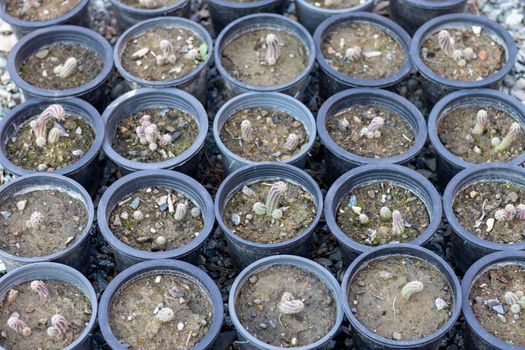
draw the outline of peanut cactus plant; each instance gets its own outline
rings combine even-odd
[[[30,335],[32,331],[31,330],[24,321],[20,319],[20,314],[17,312],[13,312],[10,316],[7,322],[8,327],[17,333],[19,333],[23,335],[24,336],[28,336]]]
[[[50,120],[55,119],[61,121],[65,119],[65,110],[61,105],[57,104],[52,104],[45,109],[35,120],[31,121],[30,125],[35,136],[35,144],[39,147],[43,147],[47,144],[49,137],[47,133],[47,124]]]
[[[422,291],[424,288],[423,282],[415,280],[404,285],[401,291],[401,296],[406,300],[410,300],[411,296],[415,294]]]
[[[507,149],[517,138],[522,132],[522,128],[520,124],[517,122],[513,122],[506,136],[502,139],[500,143],[494,147],[494,151],[497,152],[501,152]]]
[[[272,66],[276,64],[280,56],[280,44],[278,38],[275,34],[271,33],[266,36],[265,42],[266,40],[267,50],[265,56],[265,61],[267,65]]]
[[[49,292],[45,284],[42,280],[35,280],[30,283],[30,289],[38,294],[40,299],[42,300],[46,300],[49,296]]]
[[[396,235],[400,235],[404,232],[405,228],[404,224],[404,220],[400,211],[395,209],[392,213],[392,233]]]
[[[472,134],[477,135],[481,135],[490,125],[490,119],[489,119],[487,111],[483,109],[482,109],[477,112],[476,117],[476,122],[474,127],[472,130]]]
[[[280,312],[283,314],[288,315],[300,313],[304,308],[304,304],[302,300],[296,299],[294,297],[291,293],[287,292],[285,292],[282,296],[278,307]]]

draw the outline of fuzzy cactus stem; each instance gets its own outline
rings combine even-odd
[[[19,333],[23,335],[24,336],[28,336],[31,334],[31,330],[24,321],[20,319],[20,314],[17,312],[13,312],[7,321],[7,326],[17,333]]]
[[[417,293],[422,291],[424,288],[424,286],[422,282],[415,280],[404,285],[401,291],[401,296],[406,300],[410,300],[411,296]]]
[[[489,119],[487,111],[483,109],[482,109],[477,112],[476,117],[476,122],[474,127],[472,131],[472,134],[477,135],[481,135],[490,125],[490,119]]]
[[[295,298],[291,293],[287,292],[285,292],[282,296],[278,307],[280,312],[283,314],[288,315],[300,313],[304,308],[304,304],[302,300],[296,299]]]
[[[381,136],[380,129],[383,127],[384,123],[384,119],[381,117],[374,117],[371,121],[367,127],[363,128],[360,132],[360,136],[362,137],[366,137],[370,139],[373,138],[378,138]]]
[[[506,136],[501,141],[494,149],[495,152],[501,152],[507,149],[517,138],[522,132],[522,128],[520,124],[517,122],[513,122]]]
[[[30,283],[30,289],[38,294],[41,300],[46,300],[49,296],[49,292],[45,284],[42,280],[35,280]]]
[[[57,327],[60,331],[63,335],[64,334],[68,331],[69,327],[69,323],[63,316],[59,314],[56,314],[51,317],[51,322],[52,326]]]
[[[241,139],[245,142],[249,142],[253,141],[253,130],[251,122],[248,120],[243,120],[240,125],[241,133]]]
[[[267,50],[265,56],[265,61],[267,65],[272,66],[276,64],[280,56],[280,44],[278,38],[275,34],[271,33],[269,33],[266,37],[265,39],[267,47]]]
[[[443,52],[449,56],[453,56],[452,55],[454,51],[455,41],[454,39],[447,30],[441,30],[438,34],[438,42],[440,47]]]
[[[404,224],[404,220],[400,211],[395,209],[392,213],[392,233],[396,235],[401,235],[404,231],[405,227]]]
[[[287,184],[282,181],[278,181],[273,184],[268,192],[266,199],[266,215],[272,217],[273,211],[277,209],[279,205],[279,201],[283,194],[287,189]]]
[[[50,120],[55,119],[61,121],[65,119],[65,110],[61,105],[57,104],[52,104],[45,109],[36,119],[32,121],[30,125],[35,135],[35,144],[39,147],[44,147],[47,143],[48,138],[47,131],[47,124]]]

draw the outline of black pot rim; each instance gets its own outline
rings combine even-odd
[[[60,98],[83,95],[95,89],[104,82],[111,72],[113,67],[113,63],[112,48],[108,41],[99,34],[87,28],[71,25],[57,25],[36,30],[28,34],[19,40],[8,55],[7,64],[8,71],[14,84],[22,90],[30,92],[33,95],[43,98]],[[92,39],[102,46],[104,52],[96,52],[100,55],[103,62],[103,67],[100,73],[93,79],[85,84],[78,87],[60,90],[43,89],[30,84],[20,76],[15,63],[18,53],[23,46],[30,45],[32,41],[54,33],[68,33],[68,32],[88,37]],[[57,42],[63,41],[59,39]]]
[[[525,177],[525,169],[521,167],[498,163],[473,165],[463,170],[457,174],[450,180],[443,194],[443,205],[444,213],[449,224],[455,232],[463,239],[474,245],[478,246],[491,251],[498,251],[502,250],[507,252],[519,249],[525,249],[525,242],[513,244],[496,243],[488,240],[484,240],[466,230],[459,222],[453,210],[453,202],[456,196],[454,192],[456,191],[459,184],[467,177],[477,173],[492,170],[497,172],[501,169],[514,172],[518,174],[522,177]],[[474,183],[469,180],[468,184]]]
[[[525,252],[521,251],[501,251],[499,252],[491,253],[476,261],[466,272],[461,283],[461,289],[463,297],[462,302],[462,311],[466,322],[472,332],[489,344],[501,350],[514,350],[522,348],[521,346],[513,346],[489,333],[480,323],[476,317],[469,303],[470,290],[473,282],[479,275],[495,265],[503,263],[514,263],[521,260],[525,264]]]
[[[343,13],[350,11],[361,11],[375,1],[373,0],[367,0],[361,4],[349,7],[338,9],[332,9],[320,7],[315,6],[305,0],[297,0],[298,4],[299,2],[301,7],[302,6],[316,12],[332,15]]]
[[[0,19],[13,26],[17,27],[21,27],[28,28],[33,30],[46,27],[68,22],[72,18],[79,14],[89,3],[89,0],[80,0],[79,4],[66,13],[60,16],[50,19],[42,21],[28,21],[19,19],[8,14],[5,10],[5,6],[0,6]]]
[[[364,245],[354,240],[342,231],[337,223],[336,218],[333,214],[337,209],[338,203],[334,203],[336,195],[341,191],[341,187],[350,182],[357,176],[376,171],[386,171],[398,174],[420,184],[427,192],[433,205],[432,211],[425,205],[430,218],[429,224],[423,233],[407,244],[417,245],[421,245],[428,241],[438,229],[442,216],[442,204],[440,195],[433,185],[424,176],[413,170],[406,167],[394,164],[370,164],[357,167],[347,172],[337,179],[329,189],[325,197],[324,213],[326,222],[331,232],[338,241],[349,247],[353,250],[362,253],[366,253],[378,247]],[[389,246],[390,244],[377,246],[380,247]]]
[[[373,88],[352,88],[336,93],[325,101],[321,106],[317,115],[317,131],[323,145],[329,149],[332,153],[341,158],[346,159],[357,164],[381,164],[386,162],[391,163],[402,163],[412,158],[420,152],[426,142],[427,136],[427,128],[425,120],[418,108],[405,98],[392,92],[385,90]],[[380,158],[366,157],[355,154],[344,149],[332,140],[326,128],[326,122],[329,117],[328,113],[331,107],[336,103],[342,100],[350,100],[357,95],[367,95],[383,99],[387,99],[394,104],[401,106],[414,116],[417,122],[419,129],[417,134],[412,130],[415,141],[413,145],[403,153],[398,155]],[[404,120],[405,118],[401,115]]]
[[[517,54],[517,48],[509,32],[497,23],[483,16],[479,16],[471,14],[460,13],[456,14],[449,14],[436,17],[422,25],[416,32],[413,37],[410,47],[410,56],[419,73],[428,79],[441,85],[457,89],[474,88],[493,85],[499,81],[510,72],[516,60]],[[420,51],[422,43],[429,32],[440,26],[455,23],[465,23],[489,28],[503,41],[508,55],[506,62],[499,71],[487,77],[480,80],[463,82],[449,79],[442,77],[431,70],[423,61],[420,56]]]
[[[79,159],[73,163],[65,167],[53,171],[53,173],[64,175],[74,173],[88,164],[97,156],[101,149],[104,138],[104,123],[98,111],[91,105],[87,102],[78,98],[69,98],[55,102],[59,104],[79,106],[88,114],[93,116],[94,123],[87,122],[92,128],[95,133],[95,138],[89,150]],[[0,139],[6,131],[6,130],[15,119],[17,119],[18,114],[29,108],[39,104],[47,104],[52,105],[54,101],[35,99],[29,99],[11,110],[5,117],[0,120]],[[42,172],[29,170],[16,165],[9,160],[5,154],[5,145],[0,145],[0,164],[4,166],[8,171],[16,175],[28,175]],[[79,117],[86,121],[83,116],[77,116]]]
[[[261,92],[283,91],[297,84],[308,76],[314,67],[315,61],[315,50],[314,43],[309,32],[299,23],[288,18],[282,15],[270,13],[257,13],[238,18],[226,26],[220,33],[217,38],[215,43],[214,58],[215,64],[220,76],[224,77],[232,84],[242,89]],[[299,38],[307,50],[308,60],[307,64],[303,71],[293,79],[287,82],[281,84],[269,86],[257,86],[244,83],[233,77],[224,67],[221,60],[222,50],[221,46],[228,39],[227,35],[230,30],[234,30],[235,27],[239,27],[239,31],[242,32],[244,23],[248,23],[257,18],[272,18],[282,20],[288,27],[295,27],[296,30],[303,33],[304,37],[307,38],[306,42]],[[270,24],[266,27],[274,27],[279,29],[279,26]],[[298,35],[292,33],[294,36],[298,37]]]
[[[236,2],[224,0],[207,0],[219,6],[232,9],[256,9],[260,7],[266,6],[273,3],[277,2],[279,0],[258,0],[247,2]]]
[[[111,5],[115,8],[116,11],[124,11],[130,13],[134,15],[162,16],[169,12],[171,12],[183,7],[184,7],[189,0],[181,0],[172,4],[158,8],[152,9],[144,9],[131,6],[126,4],[119,0],[110,0]]]
[[[379,247],[359,255],[350,265],[345,273],[341,284],[343,299],[343,306],[346,316],[349,320],[352,328],[358,329],[361,334],[366,334],[367,337],[380,344],[389,348],[395,349],[416,348],[436,340],[445,335],[454,325],[461,314],[462,296],[460,283],[450,265],[438,255],[428,249],[410,244],[391,244]],[[391,255],[406,256],[411,257],[410,251],[427,256],[438,262],[441,266],[452,278],[445,277],[451,285],[454,296],[454,307],[448,321],[432,334],[415,340],[404,340],[398,341],[380,336],[371,331],[367,328],[354,316],[348,303],[347,292],[352,275],[358,270],[362,263],[366,263],[368,258],[372,255],[376,255],[387,256]],[[379,257],[369,259],[374,260]],[[398,251],[404,251],[402,254]]]
[[[155,87],[165,87],[178,85],[187,82],[200,74],[200,72],[208,66],[212,56],[213,46],[213,41],[207,30],[198,23],[183,17],[165,16],[153,18],[139,22],[129,28],[120,36],[115,44],[113,51],[113,59],[117,70],[121,76],[127,80],[134,82],[142,86]],[[206,59],[200,63],[192,70],[186,74],[175,79],[159,81],[151,81],[143,79],[132,74],[123,67],[120,56],[130,36],[141,33],[143,28],[161,27],[165,27],[169,25],[179,25],[182,24],[190,30],[204,42],[208,47],[208,53]],[[199,33],[195,32],[199,29]]]
[[[413,6],[425,9],[436,10],[446,9],[452,7],[458,6],[462,4],[467,2],[467,0],[442,0],[437,2],[433,0],[403,0]]]
[[[121,343],[111,330],[109,323],[109,309],[111,305],[112,298],[121,286],[124,283],[131,278],[155,271],[160,271],[165,272],[170,270],[175,271],[184,276],[187,276],[198,281],[209,295],[211,304],[213,309],[212,321],[207,333],[192,349],[195,350],[205,350],[215,339],[221,329],[223,318],[223,302],[221,294],[214,281],[202,270],[186,262],[176,260],[160,259],[142,262],[131,266],[119,273],[108,285],[101,296],[99,306],[98,318],[101,331],[104,338],[110,345],[112,349],[119,350],[127,350],[128,348],[121,345]]]
[[[489,89],[473,89],[469,90],[456,91],[444,97],[435,104],[428,117],[428,130],[429,138],[436,152],[458,167],[467,168],[477,164],[466,161],[453,154],[449,149],[444,146],[439,137],[438,132],[438,126],[440,121],[443,116],[443,111],[452,103],[462,100],[466,100],[473,97],[484,97],[497,103],[502,103],[510,107],[518,113],[522,115],[525,121],[525,106],[520,101],[513,97],[497,90]],[[520,165],[525,162],[525,151],[523,153],[506,163],[514,165]]]
[[[319,24],[313,36],[317,61],[321,70],[334,79],[346,85],[374,87],[385,87],[393,85],[404,79],[411,71],[413,66],[409,52],[410,48],[411,39],[407,32],[400,26],[391,20],[379,15],[372,13],[356,11],[357,12],[348,12],[339,14],[328,18]],[[335,25],[340,22],[351,22],[354,21],[366,21],[383,28],[404,48],[406,55],[406,59],[405,63],[401,69],[388,77],[379,79],[361,79],[353,78],[337,71],[329,64],[324,57],[321,49],[322,39],[323,35]]]

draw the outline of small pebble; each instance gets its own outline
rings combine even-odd
[[[399,332],[395,332],[392,334],[392,338],[395,340],[399,340],[397,341],[401,340],[401,334]]]

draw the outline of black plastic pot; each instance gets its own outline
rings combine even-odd
[[[515,250],[525,250],[525,242],[512,244],[497,243],[481,239],[474,234],[466,230],[459,222],[453,211],[453,203],[456,195],[469,185],[482,181],[501,182],[509,182],[521,186],[525,186],[525,169],[521,167],[499,164],[484,164],[470,167],[460,172],[454,176],[447,186],[443,195],[443,207],[446,218],[453,231],[452,240],[452,255],[454,263],[458,269],[464,272],[477,260],[488,254],[499,251],[504,251],[510,254]]]
[[[209,236],[213,228],[215,222],[213,201],[206,189],[195,180],[186,175],[177,172],[166,170],[149,170],[136,172],[123,177],[111,185],[104,193],[99,203],[97,213],[97,221],[100,232],[111,248],[116,261],[117,270],[121,271],[132,265],[146,260],[161,259],[179,259],[191,262],[196,262],[202,246]],[[189,199],[200,207],[203,216],[204,224],[202,229],[197,237],[187,244],[175,249],[155,252],[141,250],[127,245],[116,237],[111,230],[108,224],[111,214],[115,208],[123,199],[139,189],[149,187],[166,187],[184,193]]]
[[[412,160],[422,149],[426,141],[427,137],[426,123],[420,111],[410,102],[404,98],[389,91],[377,89],[363,88],[343,90],[325,101],[319,110],[317,116],[317,127],[320,139],[325,148],[325,156],[326,176],[330,183],[332,182],[345,172],[351,169],[364,164],[382,164],[386,163],[401,164],[406,164]],[[330,136],[326,128],[327,120],[337,113],[354,105],[374,106],[379,106],[390,109],[402,117],[410,126],[414,135],[415,143],[405,152],[399,155],[381,158],[364,157],[347,151],[334,142]]]
[[[500,91],[489,89],[475,89],[471,90],[457,91],[446,96],[435,105],[430,114],[428,120],[428,128],[429,138],[437,155],[437,174],[440,185],[444,187],[452,177],[462,170],[470,167],[475,164],[464,160],[455,155],[446,148],[440,140],[438,133],[438,128],[442,117],[456,108],[486,108],[490,106],[504,111],[523,125],[525,125],[525,107],[520,101],[513,97]],[[507,163],[514,165],[520,165],[525,162],[525,152]]]
[[[322,192],[316,182],[304,171],[292,165],[274,162],[269,162],[245,166],[232,173],[224,180],[219,188],[215,197],[215,213],[216,219],[228,243],[228,248],[233,262],[238,269],[242,269],[254,261],[264,257],[281,254],[292,254],[306,257],[310,256],[312,235],[321,217],[323,204]],[[276,180],[278,179],[285,180],[300,186],[311,194],[317,209],[317,213],[311,224],[295,237],[284,242],[264,244],[248,241],[233,233],[224,222],[222,215],[227,203],[235,193],[241,190],[244,185],[264,180]]]
[[[214,58],[217,69],[223,80],[225,85],[226,93],[231,97],[246,92],[280,92],[294,96],[300,96],[303,88],[306,86],[309,80],[309,75],[313,69],[315,61],[315,50],[313,40],[307,30],[300,24],[286,17],[281,15],[265,13],[266,14],[254,14],[237,19],[224,28],[216,39],[216,48],[214,52]],[[292,80],[282,84],[264,87],[251,85],[242,82],[234,78],[224,67],[221,62],[222,52],[226,45],[234,39],[247,32],[258,29],[264,29],[267,28],[283,31],[296,36],[304,45],[308,61],[305,68],[301,74]]]
[[[77,98],[72,98],[59,101],[67,113],[80,117],[89,124],[95,133],[95,138],[91,147],[82,157],[75,162],[63,168],[52,171],[54,173],[70,177],[79,183],[91,193],[95,192],[97,188],[99,167],[98,156],[101,149],[104,136],[104,123],[100,115],[96,109],[86,102]],[[39,114],[54,102],[48,101],[43,101],[39,99],[31,99],[19,105],[10,111],[5,117],[0,120],[0,163],[8,172],[16,176],[20,176],[37,173],[35,171],[27,170],[12,163],[6,156],[8,140],[15,135],[21,125],[31,118]]]
[[[473,285],[482,274],[491,269],[500,267],[511,264],[517,264],[521,266],[525,266],[525,252],[521,251],[515,251],[511,252],[499,252],[488,255],[475,262],[466,272],[461,284],[462,294],[463,299],[462,304],[463,315],[467,326],[465,330],[465,349],[488,350],[514,350],[523,349],[524,346],[512,345],[496,337],[490,333],[480,324],[475,315],[470,304],[470,292]]]
[[[12,197],[19,193],[39,189],[58,189],[67,193],[82,201],[85,206],[87,214],[87,222],[85,227],[76,239],[64,249],[48,255],[36,257],[24,257],[14,255],[0,249],[0,259],[4,264],[7,270],[10,271],[18,267],[39,262],[56,262],[71,266],[84,273],[87,273],[89,254],[89,236],[93,233],[94,227],[93,223],[95,214],[93,203],[89,195],[84,188],[74,181],[66,177],[51,173],[36,174],[29,175],[17,178],[0,187],[0,202]]]
[[[208,118],[205,109],[199,101],[188,93],[178,89],[170,88],[163,89],[141,88],[141,89],[130,91],[121,96],[114,101],[107,107],[102,116],[106,125],[106,130],[103,145],[103,149],[105,153],[118,167],[125,174],[135,171],[144,170],[167,169],[175,170],[187,174],[195,174],[197,170],[208,127]],[[193,144],[186,150],[176,157],[161,162],[153,163],[144,163],[130,160],[117,153],[112,147],[112,142],[116,132],[117,125],[121,120],[130,115],[149,108],[176,108],[184,111],[193,116],[199,128],[199,132]]]
[[[459,90],[482,88],[498,88],[502,80],[511,70],[516,60],[517,54],[517,48],[509,32],[497,23],[483,16],[463,14],[450,14],[437,17],[427,22],[418,29],[414,35],[410,47],[410,57],[423,79],[423,88],[426,96],[431,102],[435,102],[444,96],[452,92]],[[483,79],[474,81],[458,81],[447,79],[433,72],[423,61],[420,54],[423,43],[428,36],[439,31],[444,28],[469,28],[474,25],[482,27],[482,33],[488,34],[498,43],[503,46],[506,52],[506,63],[499,71],[492,75]]]
[[[89,0],[80,0],[79,4],[70,11],[58,17],[43,21],[28,21],[19,19],[8,14],[5,9],[8,0],[0,0],[0,18],[11,26],[15,35],[18,39],[31,32],[40,29],[57,25],[68,24],[87,27],[89,24],[89,19],[88,10]]]
[[[103,336],[109,347],[114,350],[126,350],[130,348],[122,343],[115,335],[111,329],[109,321],[109,312],[114,298],[119,289],[132,281],[148,275],[169,273],[189,279],[203,289],[209,298],[213,309],[212,320],[208,332],[191,350],[201,350],[210,349],[214,341],[219,334],[223,320],[223,300],[220,292],[214,281],[204,272],[198,268],[188,263],[182,261],[161,259],[163,260],[158,260],[146,261],[132,266],[120,273],[109,283],[101,297],[98,316],[99,325]]]
[[[343,260],[345,265],[349,263],[362,253],[368,252],[375,247],[362,244],[354,240],[341,230],[336,220],[337,212],[340,205],[345,196],[356,188],[368,184],[376,182],[391,182],[413,192],[424,204],[427,210],[429,217],[429,224],[423,233],[409,243],[418,246],[424,246],[432,237],[436,231],[441,221],[442,213],[442,207],[441,198],[439,194],[432,184],[423,176],[417,172],[408,168],[402,166],[390,164],[369,164],[352,170],[346,173],[337,180],[330,188],[325,197],[325,207],[324,211],[325,219],[330,231],[336,238],[343,253]]]
[[[382,16],[376,14],[364,12],[350,12],[330,17],[321,23],[317,28],[313,36],[315,45],[316,56],[320,69],[319,91],[322,98],[327,98],[336,93],[345,89],[357,87],[384,88],[393,88],[401,81],[408,76],[412,69],[412,62],[409,56],[410,42],[410,36],[398,25],[394,22]],[[339,26],[348,24],[352,22],[367,22],[380,28],[395,39],[406,52],[406,61],[400,70],[390,76],[380,79],[374,80],[353,78],[337,71],[326,61],[322,53],[321,46],[330,31]]]
[[[81,27],[68,25],[62,26],[54,26],[35,31],[23,37],[13,48],[8,56],[7,67],[11,78],[15,85],[21,89],[23,94],[26,99],[34,98],[49,99],[56,100],[71,97],[77,97],[86,100],[99,109],[103,109],[107,100],[105,93],[105,83],[111,72],[113,67],[112,49],[107,40],[97,33],[89,29]],[[94,79],[79,87],[61,90],[52,90],[39,88],[28,83],[19,75],[19,67],[34,53],[57,42],[64,42],[76,44],[86,47],[96,52],[100,57],[103,62],[103,67],[101,71]]]
[[[113,56],[116,68],[121,76],[125,79],[132,88],[146,87],[159,88],[175,87],[186,91],[197,98],[201,103],[205,104],[207,96],[207,72],[212,59],[213,43],[211,37],[206,29],[198,23],[182,17],[157,17],[140,22],[127,29],[119,38],[114,46]],[[160,27],[176,27],[185,29],[194,33],[203,42],[207,45],[208,49],[207,57],[194,69],[188,73],[175,79],[160,81],[148,81],[133,75],[122,67],[121,56],[129,39],[135,37],[149,30]]]
[[[22,283],[37,280],[57,280],[71,285],[81,290],[91,307],[91,312],[90,320],[76,340],[62,350],[86,350],[93,349],[95,345],[92,336],[93,331],[95,327],[98,309],[97,295],[91,284],[86,277],[71,267],[61,264],[49,262],[42,262],[21,267],[4,275],[0,280],[0,296],[3,300],[10,289],[14,288]],[[2,346],[0,349],[5,350]]]
[[[259,93],[255,92],[242,94],[233,98],[225,103],[217,113],[214,119],[213,128],[213,134],[215,142],[221,154],[226,174],[230,173],[245,165],[255,164],[257,163],[246,159],[234,153],[225,146],[220,137],[220,133],[224,125],[234,114],[243,109],[260,107],[271,108],[284,111],[300,121],[304,126],[309,137],[308,143],[295,155],[281,162],[294,165],[300,168],[304,168],[308,155],[314,144],[316,136],[316,126],[314,117],[308,108],[299,101],[288,95],[280,93]]]
[[[349,319],[353,332],[353,336],[354,346],[359,350],[400,349],[437,350],[441,341],[452,328],[461,314],[462,297],[460,283],[454,272],[447,262],[436,254],[427,249],[409,244],[393,244],[373,249],[361,255],[351,263],[344,276],[342,283],[343,305],[346,317]],[[448,321],[433,333],[425,337],[414,340],[402,340],[398,341],[380,336],[365,327],[354,315],[351,311],[347,296],[350,283],[352,278],[360,269],[373,260],[388,256],[401,256],[421,259],[432,265],[442,273],[452,287],[452,292],[454,295],[454,304]]]
[[[254,274],[275,265],[291,265],[309,271],[322,281],[331,291],[335,300],[337,308],[337,315],[335,324],[326,335],[314,343],[299,347],[294,347],[294,349],[305,350],[330,349],[331,340],[336,336],[343,320],[344,313],[342,304],[343,303],[339,285],[337,281],[329,271],[317,263],[302,257],[291,255],[282,255],[278,256],[269,256],[259,260],[251,264],[240,273],[235,280],[230,290],[228,302],[229,313],[234,326],[240,339],[237,344],[241,350],[282,350],[284,348],[267,344],[256,338],[246,329],[242,325],[237,316],[235,305],[240,291],[244,284],[248,282],[249,278]]]

